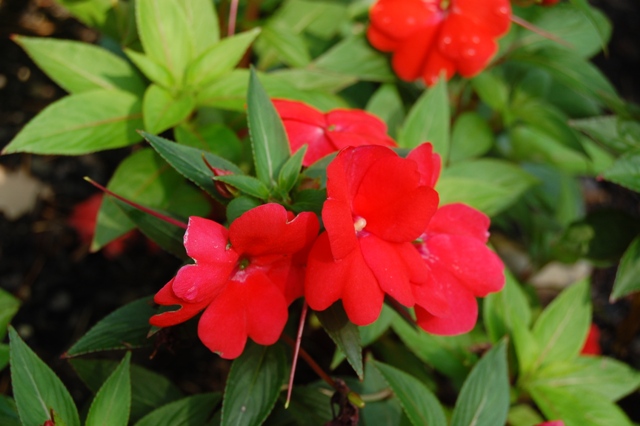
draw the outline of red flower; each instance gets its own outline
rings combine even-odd
[[[588,334],[583,347],[581,350],[581,355],[601,355],[602,352],[599,341],[600,341],[600,330],[597,325],[591,323]]]
[[[284,126],[287,133],[292,151],[296,151],[307,143],[308,148],[304,158],[303,165],[308,166],[325,156],[348,146],[379,145],[392,147],[397,145],[387,134],[386,124],[377,117],[362,110],[336,109],[325,114],[301,102],[285,100],[273,100],[274,105],[283,121]]]
[[[405,306],[414,306],[412,286],[423,281],[427,271],[424,263],[411,243],[423,232],[437,207],[438,201],[437,193],[421,179],[420,166],[415,160],[399,158],[391,149],[377,145],[343,149],[327,168],[327,199],[323,205],[322,216],[326,232],[322,233],[314,244],[309,255],[305,285],[305,296],[310,307],[322,311],[341,298],[349,320],[358,325],[370,324],[379,316],[385,292]]]
[[[157,293],[154,299],[156,303],[167,306],[180,305],[180,309],[155,315],[150,321],[152,325],[164,327],[184,322],[205,308],[198,325],[198,334],[203,343],[211,350],[219,353],[221,357],[231,359],[241,355],[248,336],[258,344],[269,345],[277,341],[287,321],[287,306],[303,293],[304,261],[308,248],[318,234],[319,224],[314,213],[302,213],[295,217],[278,204],[266,204],[246,212],[233,222],[228,230],[216,222],[197,217],[191,217],[183,240],[188,254],[197,263],[182,267],[174,278]]]
[[[428,285],[413,286],[416,304],[415,309],[418,325],[426,331],[434,334],[447,335],[466,333],[474,327],[477,319],[478,309],[475,297],[484,297],[489,293],[501,290],[504,284],[504,267],[499,257],[486,246],[490,221],[486,215],[464,204],[457,203],[442,206],[438,209],[414,246],[420,254],[428,270]],[[432,186],[436,183],[440,169],[440,157],[432,152],[430,145],[425,144],[412,152],[408,157],[423,165],[420,169],[424,182]],[[439,287],[447,303],[439,303],[434,310],[433,289]]]
[[[392,65],[395,72],[402,80],[411,81],[421,78],[429,85],[434,84],[444,70],[448,80],[456,71],[465,77],[474,76],[484,69],[497,50],[496,39],[505,34],[509,30],[511,11],[509,0],[379,0],[370,11],[371,24],[368,29],[367,36],[372,45],[381,51],[393,52]]]

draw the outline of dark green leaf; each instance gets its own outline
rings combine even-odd
[[[192,112],[195,106],[194,100],[192,96],[187,94],[179,94],[175,96],[167,90],[157,85],[153,84],[148,87],[143,99],[143,113],[145,128],[149,133],[158,134],[178,124],[187,118]]]
[[[130,418],[131,422],[138,420],[158,407],[176,400],[183,396],[181,391],[165,377],[154,372],[133,364],[130,371],[131,377],[131,413]],[[93,393],[97,392],[110,375],[116,370],[118,362],[109,360],[92,360],[79,358],[69,359],[72,366],[80,378]]]
[[[435,395],[420,381],[408,374],[393,367],[387,365],[380,362],[371,360],[376,369],[382,374],[395,394],[398,398],[405,412],[414,426],[447,426],[447,421],[443,409]]]
[[[610,168],[604,171],[602,177],[607,180],[616,183],[634,191],[640,192],[640,149],[636,149],[621,156],[616,160]]]
[[[266,201],[270,197],[270,192],[266,185],[261,181],[251,176],[243,175],[223,175],[214,178],[214,180],[226,183],[236,188],[247,195],[261,199]]]
[[[230,223],[249,210],[258,206],[262,204],[262,202],[254,198],[246,196],[240,196],[233,199],[227,206],[226,213],[227,221]]]
[[[163,406],[151,412],[135,424],[135,426],[200,426],[205,425],[210,418],[215,408],[222,399],[220,393],[207,393],[187,397]]]
[[[20,306],[20,301],[9,293],[4,290],[0,287],[0,341],[2,341],[6,335],[7,330],[7,326],[11,320],[17,312]]]
[[[401,97],[395,85],[387,83],[382,85],[373,95],[367,104],[366,110],[380,118],[387,124],[388,132],[391,137],[395,138],[401,126],[405,119],[405,112]]]
[[[609,39],[611,29],[606,24],[606,20],[603,24],[603,19],[601,15],[594,9],[590,6],[587,0],[569,0],[575,7],[584,12],[584,13],[591,22],[593,26],[597,31],[600,36],[600,43],[602,48],[606,53],[607,49],[607,43]]]
[[[65,90],[72,93],[77,93],[100,89],[114,90],[118,89],[140,95],[144,92],[146,85],[136,70],[127,61],[103,48],[88,43],[50,38],[37,38],[17,36],[12,39],[22,46],[38,66],[53,80]]]
[[[547,364],[560,361],[567,361],[575,359],[579,353],[585,341],[591,321],[591,307],[589,282],[585,280],[580,282],[573,284],[554,299],[538,318],[533,328],[533,333],[540,347],[540,353],[533,368]]]
[[[588,392],[575,393],[571,390],[542,386],[538,386],[530,389],[531,395],[538,406],[548,419],[562,419],[565,426],[632,426],[631,422],[620,408],[599,394]]]
[[[21,424],[16,405],[14,401],[10,398],[4,395],[0,395],[0,423],[4,426],[21,426]]]
[[[487,352],[475,366],[464,383],[454,409],[451,421],[451,426],[493,426],[505,424],[510,404],[509,393],[510,389],[507,363],[506,340],[503,340]]]
[[[335,303],[327,309],[323,311],[315,312],[325,330],[334,342],[341,350],[345,355],[349,363],[357,373],[358,377],[362,379],[364,371],[363,367],[362,350],[358,327],[349,321],[345,311],[340,303]]]
[[[45,421],[50,420],[50,410],[54,411],[64,422],[65,426],[80,426],[80,421],[77,409],[69,393],[64,385],[51,369],[22,341],[15,330],[10,327],[9,332],[10,338],[11,374],[13,393],[22,425],[42,425]]]
[[[4,148],[3,153],[27,152],[39,154],[52,154],[77,155],[126,146],[137,142],[141,139],[135,130],[143,128],[140,97],[127,92],[116,90],[94,90],[65,97],[48,106],[26,125],[18,135]]]
[[[633,292],[640,290],[640,283],[638,279],[640,275],[640,238],[636,238],[626,250],[619,264],[611,296],[611,300],[614,301]]]
[[[466,112],[457,117],[453,127],[451,139],[451,148],[448,160],[452,163],[483,155],[493,146],[494,140],[494,135],[487,121],[475,112]]]
[[[503,210],[513,203],[528,189],[537,182],[535,178],[521,168],[505,161],[493,159],[478,159],[480,160],[467,161],[452,165],[444,170],[441,178],[437,185],[437,189],[440,195],[440,203],[444,205],[453,202],[463,202],[491,216]]]
[[[280,118],[272,103],[257,77],[256,73],[252,70],[250,74],[248,96],[248,122],[254,160],[257,177],[270,188],[275,187],[279,171],[290,155],[290,150],[287,136]]]
[[[320,216],[323,204],[327,197],[325,190],[310,189],[306,189],[293,194],[293,203],[291,207],[296,214],[305,211],[310,211],[315,213]]]
[[[65,357],[73,357],[92,352],[121,349],[129,349],[146,346],[151,342],[146,338],[150,327],[149,322],[150,317],[156,313],[150,302],[150,298],[143,298],[128,304],[116,310],[98,322],[65,353]]]
[[[438,83],[432,87],[422,95],[414,105],[410,111],[401,130],[398,141],[399,146],[406,148],[413,148],[425,142],[429,142],[433,145],[434,151],[440,154],[444,162],[447,161],[450,147],[449,132],[450,121],[449,100],[447,92],[447,85],[446,80],[440,79]]]
[[[365,406],[360,413],[360,419],[367,425],[402,425],[401,420],[404,414],[398,398],[391,395],[389,397],[375,401],[367,401]],[[365,375],[361,390],[361,395],[376,394],[383,392],[391,392],[389,385],[378,369],[376,369],[372,361],[372,357],[368,357],[365,366]],[[407,420],[407,424],[411,423]]]
[[[233,362],[225,388],[222,412],[222,426],[232,425],[237,426],[250,426],[262,424],[273,408],[285,379],[288,368],[284,348],[277,344],[269,347],[265,347],[254,344],[248,344],[242,355]]]
[[[109,378],[105,381],[103,385],[97,393],[90,407],[85,424],[85,426],[127,426],[131,407],[131,392],[130,361],[131,353],[127,352],[123,360]]]
[[[332,419],[330,396],[331,390],[327,388],[325,382],[320,382],[322,383],[305,386],[296,385],[292,394],[290,404],[287,410],[299,425],[319,425],[324,424]]]
[[[278,189],[283,193],[288,193],[295,185],[298,180],[302,166],[302,162],[307,150],[307,145],[304,145],[285,162],[280,171],[278,177]]]
[[[10,349],[9,345],[4,344],[0,342],[0,371],[1,371],[9,364],[10,354]]]
[[[632,148],[640,148],[640,145],[634,143],[623,138],[619,131],[621,120],[614,114],[609,116],[603,116],[583,118],[584,119],[571,120],[569,123],[572,127],[584,133],[603,146],[608,148],[618,153],[622,153]]]

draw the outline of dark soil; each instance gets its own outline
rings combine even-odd
[[[38,179],[51,186],[53,196],[40,200],[31,212],[16,220],[9,221],[0,212],[0,286],[20,298],[23,304],[13,324],[27,342],[45,362],[56,370],[78,399],[85,399],[88,393],[65,362],[58,357],[95,323],[113,310],[132,300],[153,294],[175,273],[181,263],[171,255],[150,251],[142,240],[133,243],[123,255],[111,261],[100,253],[88,253],[66,221],[74,206],[96,192],[82,177],[88,176],[101,183],[107,182],[119,162],[129,153],[129,148],[78,157],[53,157],[22,155],[0,156],[0,166],[14,170],[22,167]],[[50,0],[0,0],[0,150],[40,110],[65,93],[45,76],[18,46],[9,39],[10,34],[45,36],[90,41],[96,40],[96,34],[70,17]],[[614,32],[608,55],[600,55],[595,61],[626,99],[640,103],[640,4],[635,0],[601,0],[592,2],[604,11],[614,22]],[[640,342],[638,335],[640,300],[629,299],[614,305],[607,303],[616,269],[597,270],[594,282],[595,321],[603,328],[603,345],[605,353],[627,361],[640,369]],[[174,349],[181,357],[171,357],[165,349],[152,361],[147,361],[151,350],[137,354],[138,362],[149,363],[175,380],[188,393],[220,388],[227,364],[198,345],[187,346],[180,342]],[[602,187],[616,197],[622,197],[628,209],[639,215],[637,196],[610,186]],[[637,393],[622,403],[636,421],[640,420]],[[9,374],[6,370],[0,373],[0,393],[5,393],[9,387]]]

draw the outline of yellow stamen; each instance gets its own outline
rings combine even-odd
[[[365,219],[361,217],[359,217],[355,220],[354,224],[354,228],[356,232],[362,231],[365,227],[366,227],[367,223]]]

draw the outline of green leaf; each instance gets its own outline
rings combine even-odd
[[[562,419],[565,426],[632,426],[631,422],[620,408],[599,394],[588,392],[575,393],[569,390],[544,386],[538,386],[530,389],[531,395],[538,406],[548,419]]]
[[[517,200],[528,189],[537,182],[535,178],[521,168],[505,161],[493,159],[480,159],[455,164],[445,169],[436,187],[440,196],[440,205],[456,202],[462,202],[482,211],[490,216],[494,215],[508,207]]]
[[[501,112],[505,110],[508,104],[510,95],[508,86],[502,77],[496,75],[496,73],[489,70],[486,70],[476,76],[471,80],[472,86],[482,101],[495,110]]]
[[[323,311],[316,312],[317,316],[326,332],[345,355],[349,363],[357,374],[361,380],[364,372],[362,354],[362,349],[358,327],[349,320],[341,304],[335,303],[327,309]]]
[[[80,421],[77,409],[69,393],[63,384],[53,371],[23,342],[15,330],[9,327],[11,363],[11,377],[14,397],[22,425],[42,425],[45,421],[50,420],[50,410],[54,411],[64,422],[65,426],[80,426]]]
[[[640,237],[637,237],[630,245],[625,252],[621,260],[617,270],[613,288],[610,298],[613,301],[636,291],[640,290],[640,284],[638,277],[640,274]]]
[[[517,317],[522,320],[523,324],[527,327],[530,323],[532,314],[526,296],[514,276],[507,270],[505,270],[506,283],[503,290],[496,293],[492,293],[485,297],[482,311],[485,326],[492,342],[496,342],[506,335],[512,335],[514,318]]]
[[[260,346],[255,344],[248,344],[243,354],[233,362],[226,384],[222,410],[222,426],[233,425],[261,425],[273,408],[285,379],[288,368],[284,348],[278,344],[267,347]]]
[[[587,0],[570,0],[571,3],[577,8],[584,12],[584,13],[591,22],[599,34],[600,36],[600,43],[603,50],[607,53],[607,43],[609,39],[611,30],[610,26],[603,24],[603,20],[601,14],[596,14],[597,10],[590,6]]]
[[[493,145],[494,141],[494,135],[487,121],[475,112],[466,112],[457,117],[453,127],[451,139],[451,149],[449,157],[449,162],[459,162],[474,157],[478,157],[488,152]]]
[[[492,426],[505,424],[510,404],[509,393],[510,389],[508,373],[506,347],[506,340],[503,340],[487,352],[475,366],[464,383],[454,409],[451,421],[451,426]]]
[[[7,330],[7,326],[11,320],[17,312],[20,306],[20,300],[16,298],[6,291],[0,288],[0,341],[2,341],[6,335]]]
[[[640,384],[640,374],[628,365],[622,362],[607,357],[581,356],[574,360],[554,363],[540,369],[529,383],[529,387],[543,386],[566,390],[576,395],[587,392],[598,394],[603,398],[611,401],[615,401],[636,390]]]
[[[131,407],[131,392],[130,363],[131,353],[128,351],[122,361],[110,377],[105,381],[103,385],[97,393],[90,407],[85,424],[85,426],[127,426]]]
[[[302,162],[307,150],[307,145],[304,145],[285,162],[280,171],[278,177],[278,189],[283,193],[288,193],[295,185],[298,180],[302,166]]]
[[[222,399],[220,393],[205,393],[191,396],[172,402],[157,409],[148,414],[135,424],[135,426],[200,426],[206,424],[210,418],[215,408]]]
[[[618,153],[623,153],[633,148],[640,148],[640,140],[630,140],[622,135],[620,131],[621,125],[626,122],[614,115],[608,116],[601,116],[572,120],[569,123],[570,126],[584,133],[601,145]]]
[[[162,157],[176,170],[185,177],[195,183],[201,188],[215,198],[221,200],[220,196],[215,186],[213,179],[213,174],[204,161],[205,158],[211,166],[224,170],[230,171],[235,174],[243,174],[242,170],[229,161],[205,150],[184,146],[170,141],[161,137],[142,132],[142,135]]]
[[[12,39],[21,46],[41,69],[54,81],[65,90],[72,93],[79,93],[99,89],[114,90],[118,89],[140,95],[144,92],[146,85],[136,70],[127,61],[103,48],[87,43],[49,38],[38,38],[17,36]]]
[[[95,28],[117,41],[122,45],[127,45],[137,40],[134,15],[134,7],[133,2],[118,1],[110,0],[57,0],[58,3],[66,8],[76,17],[88,26]]]
[[[131,381],[131,408],[130,421],[133,422],[143,417],[158,407],[176,400],[180,399],[183,395],[179,388],[166,378],[159,374],[134,364],[130,367]],[[97,392],[110,375],[116,370],[118,362],[109,360],[94,360],[78,358],[69,360],[73,368],[81,379],[93,393]]]
[[[248,124],[252,145],[252,149],[257,177],[270,188],[275,187],[279,171],[290,155],[288,139],[281,120],[271,101],[258,79],[256,73],[252,70],[250,74],[248,96]]]
[[[323,381],[306,386],[296,385],[289,406],[287,410],[299,425],[316,425],[325,424],[332,419],[330,396],[326,394],[332,392]]]
[[[149,319],[156,313],[150,302],[151,298],[147,297],[130,303],[114,311],[101,320],[73,345],[63,356],[68,357],[73,357],[93,352],[110,350],[129,349],[146,346],[151,343],[146,336],[150,328]]]
[[[295,88],[302,91],[311,91],[316,90],[331,93],[337,92],[357,82],[357,79],[354,77],[325,70],[315,69],[279,69],[269,73],[270,79],[282,80],[290,84]]]
[[[172,95],[169,91],[159,86],[153,84],[148,87],[143,99],[143,113],[145,128],[148,132],[158,134],[178,124],[187,118],[192,112],[195,106],[195,101],[191,95],[185,94]]]
[[[394,80],[394,75],[385,56],[372,48],[368,43],[363,36],[355,36],[346,38],[327,51],[310,64],[310,68],[331,71],[340,74],[352,76],[365,81],[389,82]]]
[[[640,149],[636,149],[621,156],[617,159],[609,169],[605,170],[602,176],[605,179],[623,186],[636,192],[640,192]]]
[[[537,367],[536,363],[541,351],[540,344],[534,336],[533,333],[519,316],[512,317],[512,325],[511,335],[513,339],[515,351],[518,361],[518,366],[522,382],[526,382],[529,378],[529,376]]]
[[[167,68],[178,84],[182,81],[184,70],[193,57],[194,53],[194,47],[191,40],[192,30],[183,7],[178,2],[159,0],[136,0],[136,17],[139,35],[146,55],[157,63]]]
[[[214,0],[189,0],[177,2],[183,9],[190,30],[189,37],[196,56],[205,51],[218,42],[220,37],[220,30]]]
[[[443,409],[435,395],[420,381],[408,374],[395,368],[377,361],[368,361],[373,364],[378,371],[382,374],[394,393],[398,398],[403,409],[414,426],[439,426],[437,425],[447,426],[447,421]]]
[[[540,354],[536,361],[536,367],[555,362],[572,360],[577,357],[585,341],[591,321],[591,307],[589,283],[586,279],[570,286],[549,304],[537,319],[533,329],[533,333],[540,347]]]
[[[4,344],[0,342],[0,371],[1,371],[9,364],[10,356],[10,350],[9,345]]]
[[[510,408],[508,416],[508,425],[513,426],[530,426],[539,424],[544,423],[544,420],[540,413],[533,407],[525,402],[521,404],[515,405]]]
[[[216,181],[224,182],[236,188],[247,195],[255,197],[266,201],[270,196],[270,192],[266,185],[261,181],[251,176],[243,175],[222,175],[213,178]]]
[[[230,201],[227,206],[226,213],[227,221],[230,223],[249,210],[258,206],[262,204],[262,202],[254,198],[246,196],[239,196]]]
[[[202,150],[210,152],[232,162],[240,163],[242,152],[242,143],[234,131],[222,124],[218,123],[209,123],[201,124],[197,122],[184,122],[174,129],[175,138],[178,143]]]
[[[308,65],[311,61],[311,57],[303,37],[295,32],[290,28],[282,24],[272,21],[264,27],[263,31],[260,37],[260,42],[274,49],[277,53],[279,58],[287,65],[300,68]]]
[[[156,210],[165,211],[182,218],[186,218],[193,215],[198,216],[206,216],[210,210],[211,206],[201,192],[192,186],[179,174],[163,161],[161,157],[150,148],[138,150],[121,162],[108,184],[106,188],[126,199]],[[114,239],[133,229],[135,225],[127,216],[111,199],[105,197],[98,215],[94,238],[92,243],[91,250],[96,251]]]
[[[128,57],[142,72],[149,80],[167,89],[173,88],[175,81],[169,70],[164,66],[159,64],[148,56],[142,53],[129,49],[124,49],[125,53]]]
[[[387,83],[380,86],[367,103],[366,110],[380,118],[387,124],[388,132],[394,139],[405,119],[404,107],[398,90],[395,85]]]
[[[205,51],[191,63],[189,65],[186,71],[185,78],[187,85],[194,88],[200,88],[216,80],[231,71],[240,61],[251,44],[260,33],[260,27],[255,29],[226,38],[215,44]]]
[[[432,87],[421,96],[409,112],[404,124],[401,130],[398,141],[399,146],[406,148],[413,148],[425,142],[430,142],[433,146],[435,152],[441,155],[443,162],[447,162],[450,145],[449,136],[450,114],[446,80],[441,78],[436,85]]]
[[[22,152],[41,154],[81,155],[97,151],[122,147],[138,142],[140,138],[136,130],[142,127],[141,101],[138,97],[128,92],[116,90],[94,90],[88,92],[70,95],[59,100],[48,106],[32,119],[4,149],[3,154]]]
[[[401,418],[405,415],[397,397],[392,396],[376,401],[367,401],[365,406],[360,413],[360,420],[366,425],[402,425]],[[365,375],[360,392],[361,395],[374,394],[390,390],[388,383],[380,372],[373,364],[371,356],[368,356],[365,368]],[[408,420],[403,424],[410,424]]]
[[[0,423],[4,426],[20,426],[22,425],[18,414],[16,405],[12,398],[2,395],[0,395]]]
[[[185,229],[175,225],[128,204],[114,197],[109,198],[135,225],[141,232],[160,247],[168,252],[185,261],[189,259],[185,251],[183,244]],[[166,212],[155,212],[164,216],[176,219]]]

